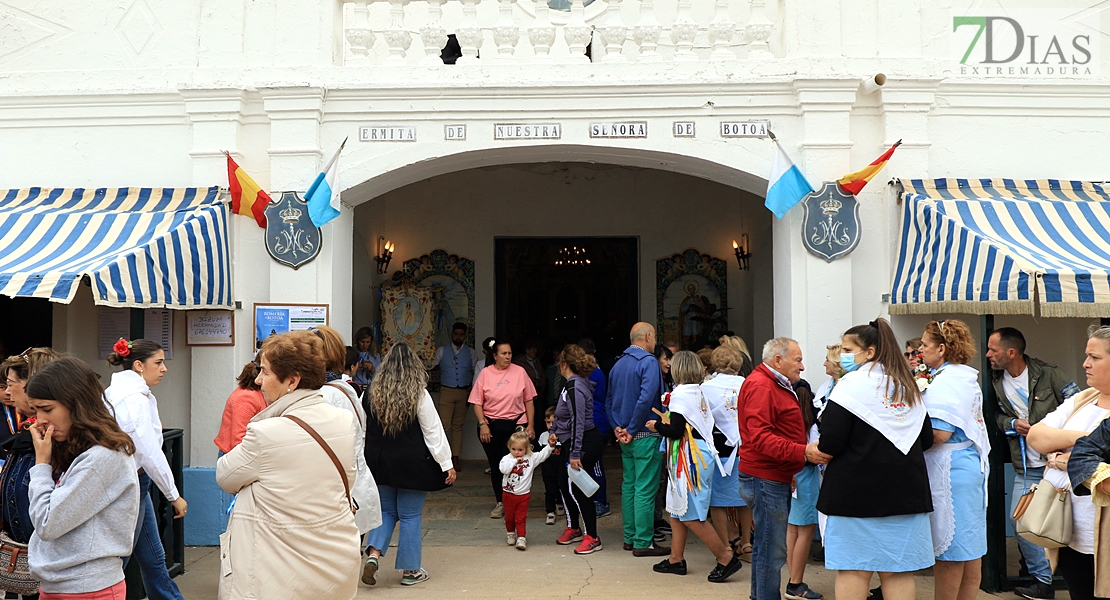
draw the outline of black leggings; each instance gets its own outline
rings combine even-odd
[[[567,526],[573,529],[579,529],[580,519],[587,535],[598,539],[596,524],[597,518],[594,501],[580,489],[571,483],[569,476],[564,465],[569,462],[569,453],[570,443],[565,443],[562,448],[566,454],[566,458],[560,457],[560,474],[558,478],[559,490],[564,506],[567,519]],[[595,465],[600,461],[604,448],[604,436],[595,428],[584,431],[581,462],[583,471],[589,474],[593,473]]]
[[[1068,547],[1060,548],[1057,568],[1057,572],[1063,577],[1067,585],[1070,596],[1074,600],[1098,600],[1101,598],[1094,596],[1094,555],[1078,552]]]
[[[512,420],[495,420],[487,419],[491,437],[490,443],[481,442],[489,463],[492,488],[497,502],[502,502],[502,475],[500,471],[499,464],[502,458],[509,453],[507,445],[510,437],[521,426]],[[480,425],[479,427],[479,440],[480,438]]]

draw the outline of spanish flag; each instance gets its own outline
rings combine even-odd
[[[846,175],[837,181],[845,193],[854,195],[859,193],[863,188],[885,165],[889,160],[897,147],[903,142],[899,139],[893,146],[868,166],[862,170]]]
[[[240,167],[235,162],[226,151],[229,186],[232,198],[232,213],[253,217],[261,228],[266,228],[265,208],[271,201],[269,195]]]

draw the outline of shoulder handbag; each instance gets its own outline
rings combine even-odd
[[[338,471],[345,490],[352,514],[356,513],[358,509],[357,503],[351,496],[349,483],[346,476],[346,473],[341,463],[333,451],[323,438],[310,426],[298,417],[287,414],[283,416],[291,420],[307,432],[325,451]]]
[[[1062,488],[1056,488],[1048,481],[1043,479],[1038,484],[1034,484],[1018,501],[1013,514],[1016,533],[1025,539],[1041,547],[1052,549],[1062,548],[1070,544],[1072,537],[1072,512],[1070,490],[1070,484]],[[1091,403],[1089,402],[1080,406],[1076,406],[1063,425],[1082,408]]]
[[[29,568],[27,549],[28,545],[13,540],[2,528],[2,523],[0,523],[0,590],[19,594],[25,596],[38,594],[40,585],[38,580],[32,577]]]

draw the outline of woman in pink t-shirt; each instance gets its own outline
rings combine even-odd
[[[473,405],[478,422],[478,432],[489,463],[491,482],[496,500],[495,508],[491,513],[491,518],[503,518],[501,478],[499,463],[502,457],[508,453],[507,446],[509,438],[517,429],[526,429],[530,439],[534,439],[535,433],[532,421],[532,402],[537,395],[534,385],[523,368],[512,363],[512,351],[509,342],[498,342],[493,345],[494,363],[481,370],[472,388],[468,403]]]

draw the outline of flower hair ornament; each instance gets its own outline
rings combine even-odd
[[[122,357],[126,357],[130,355],[132,347],[132,342],[126,340],[121,338],[113,345],[113,350]]]

